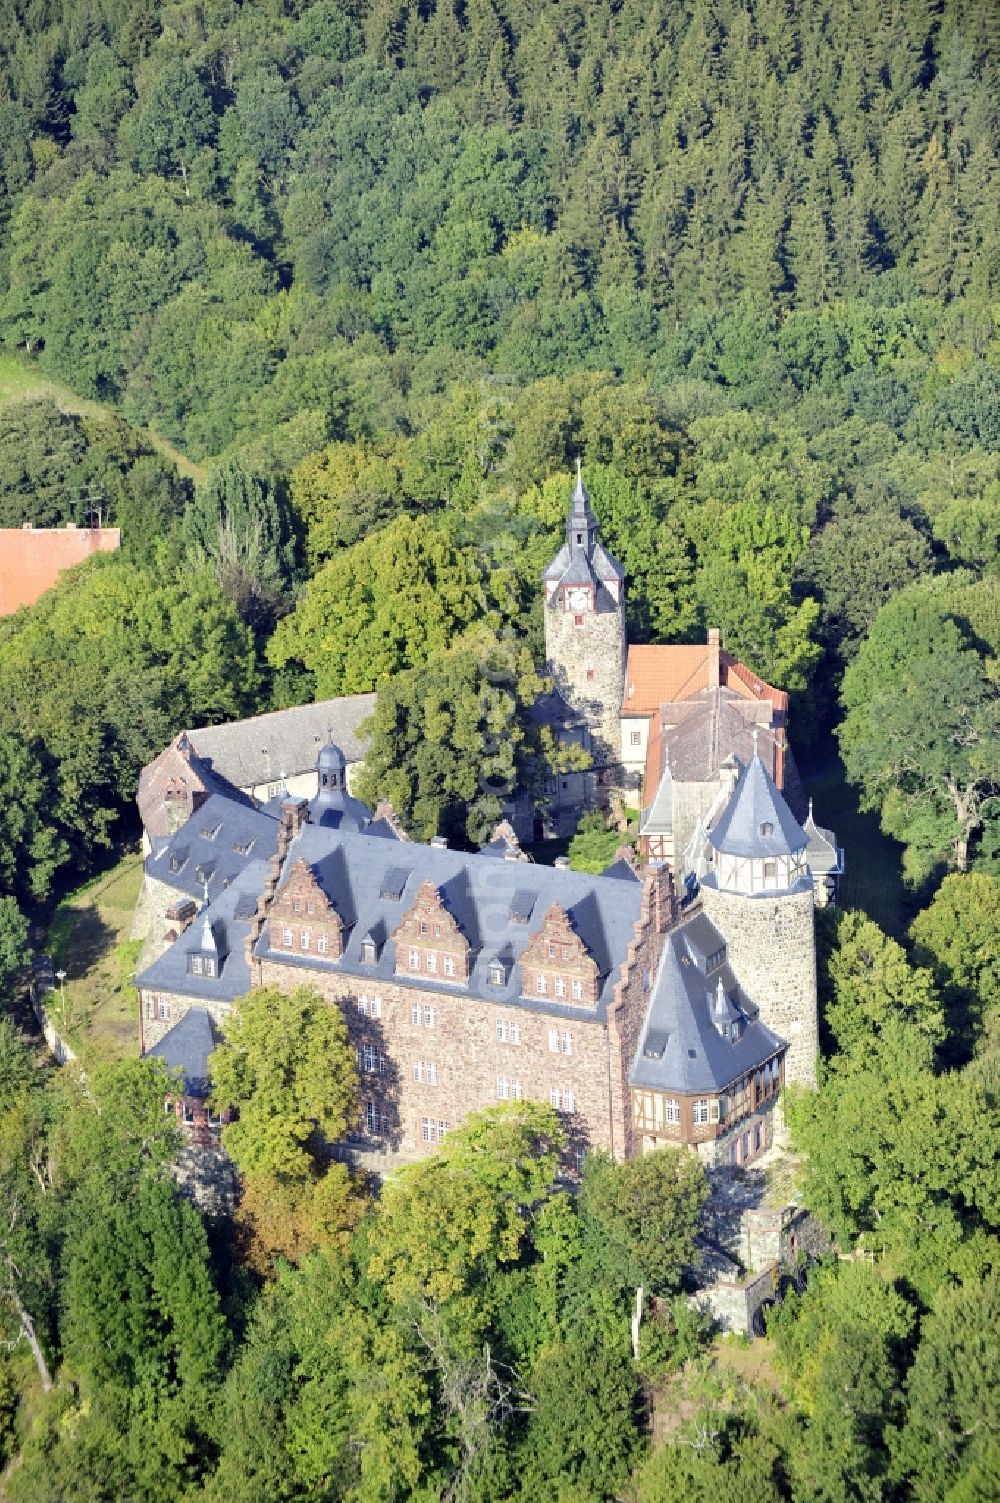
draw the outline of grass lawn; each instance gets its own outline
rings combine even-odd
[[[905,887],[902,874],[902,846],[882,832],[877,813],[862,813],[858,808],[858,790],[848,782],[841,761],[834,754],[811,767],[806,763],[802,770],[806,791],[813,799],[817,823],[836,832],[838,843],[845,851],[845,875],[841,880],[838,899],[839,907],[862,909],[885,931],[896,938],[903,936],[920,906],[919,896]]]
[[[0,350],[0,403],[17,402],[36,397],[48,397],[65,411],[88,416],[112,413],[112,409],[100,403],[78,397],[68,388],[47,376],[36,363],[26,356],[13,352]],[[143,432],[155,449],[172,461],[182,476],[196,480],[203,478],[206,468],[190,460],[168,441],[149,428]]]
[[[138,1018],[135,992],[131,982],[140,944],[129,939],[132,914],[140,890],[143,868],[141,853],[137,851],[126,855],[119,864],[61,902],[53,915],[47,944],[56,970],[65,969],[65,1028],[62,1020],[60,994],[51,998],[50,1007],[54,1024],[83,1062],[136,1057],[139,1045]]]

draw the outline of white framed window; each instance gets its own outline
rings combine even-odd
[[[185,1124],[190,1125],[194,1124],[194,1112],[192,1107],[186,1100],[183,1105],[183,1120]]]
[[[317,937],[317,952],[321,954],[326,954],[328,949],[328,937],[324,934],[319,934]]]
[[[678,1100],[671,1098],[667,1098],[664,1107],[664,1118],[667,1123],[676,1124],[680,1122],[680,1110]]]
[[[295,897],[293,900],[293,909],[296,914],[300,913],[302,910],[302,901],[300,897]]]
[[[383,1074],[385,1062],[383,1054],[379,1052],[374,1044],[364,1043],[362,1047],[362,1067],[365,1073],[374,1074]]]
[[[408,960],[409,968],[414,971],[419,970],[420,964],[420,958],[419,951],[415,949],[410,949],[408,953]]]
[[[549,1032],[549,1052],[572,1055],[572,1036],[569,1032],[565,1032],[552,1028]]]
[[[641,731],[632,730],[630,734],[630,744],[633,746],[639,746],[641,743]]]
[[[448,1121],[439,1119],[437,1125],[438,1141],[442,1142],[445,1138],[450,1130]]]
[[[557,947],[551,943],[548,946],[548,954],[549,958],[553,959],[557,957]]]
[[[453,956],[446,954],[443,958],[443,971],[446,976],[454,976],[455,972],[455,961]]]
[[[422,1009],[422,1027],[433,1029],[436,1025],[436,1011],[434,1007],[425,1005]]]
[[[574,1000],[583,1000],[583,984],[581,980],[574,980],[572,983],[572,996]]]
[[[561,1112],[569,1114],[575,1112],[575,1095],[573,1091],[553,1086],[550,1091],[550,1104]]]
[[[505,1077],[497,1077],[496,1082],[496,1092],[498,1100],[507,1100],[509,1097],[509,1089],[510,1085],[509,1080]]]
[[[556,997],[565,997],[566,993],[566,982],[564,977],[558,975],[554,982],[554,992]]]
[[[304,929],[300,931],[300,948],[304,951],[308,951],[311,946],[311,931]]]
[[[169,1020],[171,1015],[170,1002],[164,997],[157,998],[157,1006],[158,1016],[160,1020]]]
[[[282,942],[285,947],[290,947],[293,943],[293,930],[289,927],[285,926],[282,930]]]
[[[191,970],[192,974],[201,975],[203,972],[203,961],[201,955],[192,955],[191,960]]]
[[[430,974],[436,974],[438,969],[438,957],[436,953],[429,950],[426,954],[426,971]]]
[[[707,1099],[699,1099],[694,1102],[692,1115],[693,1121],[696,1125],[707,1124],[709,1120],[709,1103]]]
[[[764,861],[764,876],[765,880],[773,880],[777,878],[777,862],[770,860]]]
[[[374,964],[377,958],[375,941],[370,940],[366,940],[362,942],[361,951],[361,959],[364,964]]]
[[[519,1100],[523,1098],[523,1087],[522,1082],[518,1079],[512,1079],[510,1083],[510,1093],[511,1099],[515,1099]]]
[[[416,1083],[432,1086],[438,1086],[438,1069],[436,1063],[425,1061],[415,1061],[413,1068],[413,1078]]]
[[[216,973],[216,961],[212,958],[205,958],[204,963],[204,973],[209,977],[214,977]]]
[[[365,1102],[364,1113],[366,1131],[371,1135],[377,1135],[383,1131],[384,1125],[384,1113],[376,1102],[369,1100]]]
[[[362,994],[357,999],[356,1005],[359,1013],[371,1018],[380,1019],[382,1015],[382,1005],[381,998]]]
[[[421,1026],[422,1020],[422,1007],[418,1004],[411,1004],[411,1023],[415,1026]]]
[[[306,900],[306,911],[307,915],[313,915],[315,911],[315,905],[313,900]]]
[[[516,1021],[509,1021],[502,1019],[496,1019],[496,1036],[498,1041],[514,1044],[520,1044],[521,1040],[520,1024]]]
[[[436,1125],[434,1119],[421,1118],[421,1130],[422,1142],[429,1143],[436,1141]]]
[[[547,978],[540,974],[536,976],[536,993],[540,995],[547,995]]]

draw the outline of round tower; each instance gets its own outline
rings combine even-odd
[[[618,762],[620,755],[620,719],[625,683],[626,645],[623,567],[600,544],[597,523],[578,463],[578,473],[566,526],[566,541],[543,575],[545,590],[545,635],[547,666],[557,690],[590,728],[591,749],[596,766]]]
[[[817,989],[813,883],[806,859],[808,840],[756,752],[736,784],[728,804],[708,836],[709,868],[700,885],[703,910],[727,940],[729,957],[742,990],[759,1011],[762,1022],[786,1041],[785,1081],[815,1086],[818,1049]]]

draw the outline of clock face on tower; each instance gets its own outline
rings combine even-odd
[[[588,609],[590,602],[590,592],[585,588],[575,588],[567,591],[567,603],[568,609],[579,612]]]

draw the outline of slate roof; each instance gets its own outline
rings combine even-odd
[[[543,579],[548,582],[555,581],[559,587],[551,594],[550,606],[558,601],[559,591],[563,586],[588,585],[595,589],[595,609],[617,608],[617,601],[609,592],[601,588],[602,584],[624,580],[624,569],[604,548],[599,539],[597,521],[578,465],[578,472],[566,525],[566,541],[544,572]],[[575,540],[582,534],[586,541],[582,545]]]
[[[374,711],[376,694],[363,694],[336,698],[273,712],[243,720],[186,732],[198,757],[238,788],[246,788],[315,770],[319,750],[331,740],[338,744],[348,764],[364,760],[368,743],[358,735],[358,726]]]
[[[651,1001],[630,1076],[631,1085],[684,1095],[718,1093],[749,1070],[756,1069],[785,1047],[785,1041],[760,1022],[755,1005],[743,992],[727,960],[709,972],[704,968],[707,957],[726,947],[724,937],[704,914],[697,911],[668,935],[652,990]],[[738,1040],[722,1037],[713,1020],[719,1013],[718,988],[720,979],[726,999],[726,1022],[741,1018],[745,1021]]]
[[[212,795],[172,837],[157,845],[145,864],[149,875],[199,900],[203,900],[207,876],[209,898],[216,896],[234,881],[249,865],[274,855],[277,845],[278,819],[270,813],[218,792]]]
[[[215,1046],[215,1039],[209,1014],[205,1009],[195,1007],[188,1010],[180,1020],[154,1045],[147,1052],[148,1056],[162,1058],[170,1069],[183,1070],[185,1096],[207,1097],[210,1092],[210,1082],[208,1060]]]
[[[241,899],[255,898],[262,892],[269,869],[267,861],[255,860],[248,863],[230,885],[211,901],[208,907],[173,944],[136,977],[135,984],[138,989],[159,991],[229,1004],[250,990],[251,978],[244,943],[250,928],[250,916],[243,917],[250,903]],[[214,943],[219,955],[219,974],[212,977],[188,973],[188,955],[204,953],[203,934],[206,921],[211,925]]]
[[[596,962],[601,978],[597,1010],[562,1004],[544,998],[541,1011],[603,1021],[640,911],[641,883],[617,879],[416,844],[392,845],[368,837],[306,825],[289,847],[286,866],[304,859],[350,930],[340,961],[313,955],[302,959],[269,949],[270,922],[265,924],[254,954],[315,970],[323,967],[369,980],[391,981],[395,971],[394,943],[389,938],[412,905],[420,883],[430,881],[441,891],[446,908],[452,913],[473,950],[470,981],[455,984],[456,994],[538,1008],[534,999],[522,999],[519,957],[553,902],[562,906]],[[361,944],[373,929],[380,929],[388,939],[375,965],[361,962]],[[408,874],[399,900],[382,896],[384,878],[390,867]],[[488,966],[498,956],[513,962],[505,987],[489,985]],[[529,894],[533,899],[529,922],[515,922],[510,913],[515,894]],[[441,975],[430,978],[406,975],[409,988],[447,989],[449,984]]]
[[[309,819],[315,824],[330,828],[356,832],[364,830],[372,824],[372,811],[366,804],[350,795],[343,789],[321,790],[309,804]]]
[[[740,775],[732,796],[708,837],[713,848],[720,853],[739,857],[768,858],[803,852],[807,845],[807,836],[794,817],[759,756],[755,754]]]
[[[668,760],[675,781],[710,781],[721,766],[735,757],[745,764],[754,752],[753,730],[759,729],[759,749],[767,754],[773,776],[778,764],[774,737],[770,730],[770,708],[759,701],[742,699],[732,691],[721,687],[701,691],[685,704],[663,706],[662,719],[667,726],[661,740],[662,755]],[[676,714],[678,723],[670,724]]]
[[[806,860],[812,872],[819,875],[838,874],[843,870],[843,853],[836,843],[836,836],[833,831],[817,826],[814,820],[812,801],[810,798],[807,818],[802,828],[808,840],[806,848]]]

